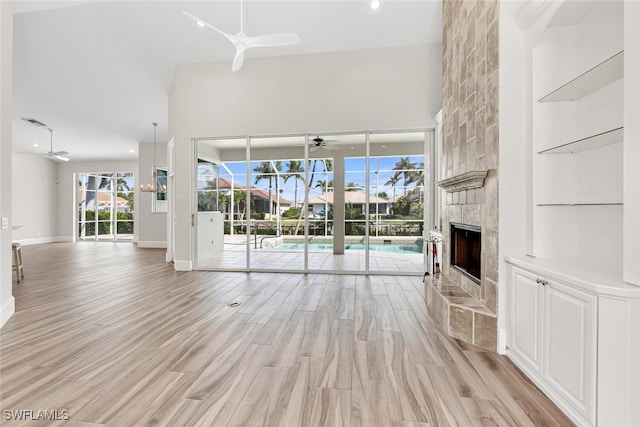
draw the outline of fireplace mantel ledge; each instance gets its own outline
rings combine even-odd
[[[449,178],[439,181],[435,184],[445,189],[449,193],[466,190],[480,188],[484,185],[484,181],[489,171],[489,170],[471,171]]]

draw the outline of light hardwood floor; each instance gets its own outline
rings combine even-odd
[[[124,243],[60,243],[24,247],[25,280],[14,286],[16,313],[0,331],[1,425],[48,425],[41,421],[22,423],[5,420],[5,410],[69,410],[70,421],[53,422],[49,425],[92,426],[381,426],[398,427],[453,426],[565,426],[573,424],[533,385],[505,358],[450,339],[435,325],[426,310],[421,279],[411,277],[250,273],[176,272],[163,261],[164,250],[140,249]]]

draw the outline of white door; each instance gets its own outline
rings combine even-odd
[[[524,365],[533,373],[539,376],[542,372],[542,341],[544,306],[544,287],[537,276],[529,272],[512,266],[511,283],[510,333],[508,342],[510,356],[517,358],[520,363]]]
[[[555,282],[549,281],[546,287],[546,316],[545,344],[546,352],[544,377],[550,386],[563,395],[566,400],[591,423],[595,423],[595,386],[596,372],[595,365],[596,343],[596,298],[592,296]]]

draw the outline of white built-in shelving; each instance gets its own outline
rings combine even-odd
[[[625,52],[621,51],[593,67],[541,98],[538,102],[547,102],[574,101],[594,92],[623,77],[624,53]]]
[[[623,126],[586,137],[582,138],[540,151],[538,154],[557,154],[576,153],[605,146],[612,144],[623,142]]]

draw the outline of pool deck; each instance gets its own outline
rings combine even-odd
[[[258,236],[257,240],[252,240],[250,250],[250,270],[304,271],[304,251],[297,249],[280,249],[264,243],[302,243],[304,239],[282,236],[278,237]],[[309,249],[308,270],[312,272],[319,271],[342,272],[366,272],[365,251],[357,249],[353,250],[348,250],[343,254],[334,254],[328,249]],[[395,273],[421,275],[425,273],[424,254],[420,253],[398,253],[370,250],[369,255],[369,273]],[[224,251],[217,255],[204,260],[198,260],[197,269],[222,269],[242,270],[247,268],[246,260],[247,252],[245,235],[225,235]],[[370,242],[382,244],[389,240],[394,244],[414,244],[419,238],[414,236],[390,237],[370,237]],[[310,243],[331,243],[333,238],[323,236],[311,236]],[[345,243],[363,243],[363,238],[358,236],[346,236]],[[261,239],[263,244],[260,249]]]

